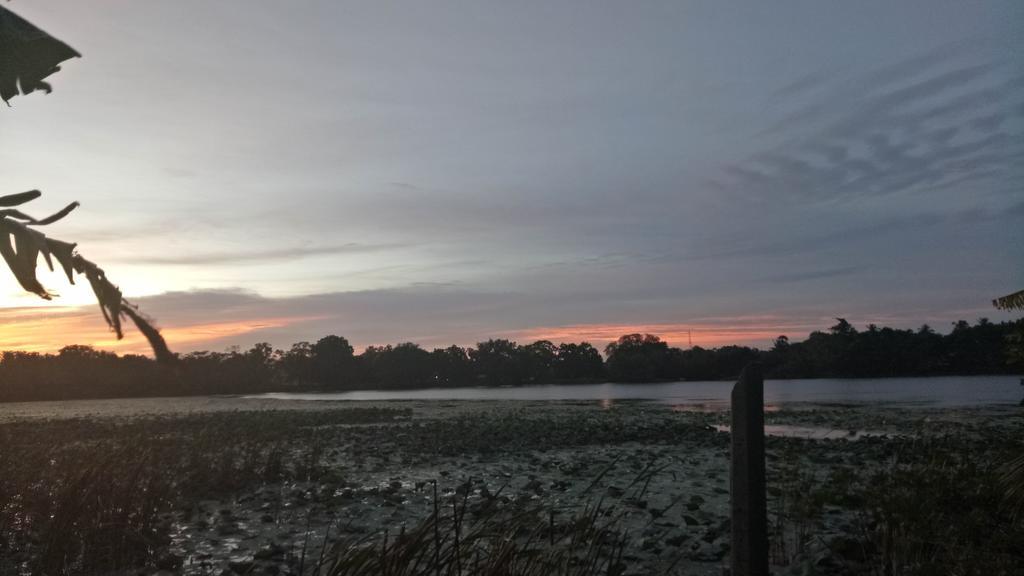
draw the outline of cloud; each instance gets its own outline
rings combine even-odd
[[[976,51],[943,46],[928,54],[876,71],[835,83],[831,90],[817,89],[810,100],[766,130],[776,143],[744,160],[725,165],[713,186],[763,201],[845,201],[915,192],[932,195],[939,190],[1000,181],[1020,185],[1023,175],[1019,168],[1024,160],[1024,127],[1008,110],[1024,99],[1024,78],[1016,74],[1010,64],[989,61],[976,63]],[[825,82],[814,76],[815,83]]]
[[[834,77],[834,72],[826,70],[818,70],[804,75],[776,90],[771,95],[771,99],[782,99],[789,98],[800,95],[804,93],[816,90],[828,84],[828,81]]]
[[[382,244],[372,245],[353,243],[347,243],[338,245],[318,246],[301,246],[286,248],[197,253],[172,256],[146,255],[135,258],[119,258],[121,262],[155,265],[191,265],[252,264],[325,255],[363,254],[401,248],[403,244]]]
[[[82,94],[106,94],[102,103],[71,98],[59,109],[30,106],[4,120],[4,135],[20,144],[0,150],[0,171],[11,186],[84,201],[84,211],[52,231],[56,237],[79,242],[84,255],[104,265],[129,295],[163,290],[220,287],[225,290],[164,294],[141,302],[184,348],[245,345],[262,338],[281,346],[335,331],[363,344],[404,340],[464,343],[538,327],[681,325],[706,315],[790,311],[798,317],[900,312],[908,324],[988,301],[1020,284],[1020,237],[1024,96],[1011,2],[986,10],[924,1],[863,7],[744,8],[699,14],[680,5],[580,12],[565,6],[538,11],[507,2],[499,13],[439,4],[412,17],[381,2],[350,9],[322,0],[299,12],[274,2],[252,10],[218,9],[175,10],[161,3],[137,3],[112,15],[74,2],[46,17],[56,26],[77,26],[90,45],[89,66],[61,73]],[[30,339],[5,331],[13,342],[108,341],[90,306],[67,332],[48,336],[43,316]],[[124,51],[121,30],[147,31],[137,53]],[[270,93],[261,87],[282,83],[297,89]],[[185,113],[153,114],[165,104]],[[198,80],[180,86],[182,69]]]
[[[58,308],[42,311],[13,320],[6,314],[0,314],[5,320],[0,332],[0,350],[20,350],[42,352],[50,352],[70,344],[86,344],[102,349],[126,353],[150,354],[150,348],[144,337],[132,329],[127,330],[123,340],[117,340],[113,334],[106,331],[105,326],[91,310]],[[309,319],[290,317],[255,317],[234,321],[199,323],[165,326],[160,330],[175,351],[185,351],[217,345],[222,348],[225,342],[237,341],[249,334],[282,328]]]
[[[511,316],[508,307],[518,297],[502,294],[484,294],[437,287],[419,287],[411,289],[319,294],[281,298],[269,298],[248,291],[229,289],[206,291],[172,292],[133,300],[162,330],[172,350],[180,352],[198,349],[221,349],[231,345],[270,341],[281,347],[333,333],[344,335],[361,346],[397,341],[417,341],[425,344],[468,343],[483,338],[503,316]],[[92,306],[77,307],[0,308],[0,349],[55,350],[67,344],[87,344],[120,352],[147,353],[147,344],[135,331],[127,331],[125,340],[118,341],[113,338]]]
[[[812,222],[803,229],[783,226],[773,226],[775,234],[770,236],[748,234],[729,237],[720,237],[694,244],[684,255],[663,255],[662,259],[698,261],[738,258],[790,257],[813,252],[825,252],[839,247],[878,242],[883,239],[896,245],[912,236],[924,233],[930,235],[936,232],[948,232],[952,227],[979,226],[996,223],[1010,226],[1024,214],[1024,202],[1018,202],[1003,208],[983,209],[978,207],[945,211],[921,210],[909,215],[883,215],[874,219],[860,219],[850,222],[845,218],[834,225]],[[777,278],[802,278],[802,273],[797,272],[792,275],[782,275]],[[866,256],[875,256],[865,251],[859,252]]]
[[[768,277],[763,280],[766,282],[779,283],[802,282],[812,280],[841,277],[853,274],[862,269],[860,266],[844,266],[839,267],[808,271],[783,274]]]
[[[452,344],[469,345],[490,338],[510,338],[524,343],[542,338],[557,342],[586,340],[601,346],[627,333],[646,332],[659,335],[676,346],[693,344],[707,347],[735,344],[766,346],[780,333],[796,338],[831,325],[833,316],[843,316],[859,326],[868,322],[913,328],[926,321],[940,328],[955,319],[987,316],[998,319],[1006,315],[983,306],[972,309],[944,308],[938,313],[927,307],[914,306],[913,298],[896,304],[901,313],[878,313],[878,306],[845,303],[840,307],[810,303],[800,307],[780,307],[765,301],[760,312],[743,314],[699,315],[680,312],[676,304],[653,299],[654,308],[636,307],[643,299],[625,300],[614,295],[498,293],[436,286],[421,286],[404,289],[314,294],[304,296],[273,298],[241,290],[173,292],[137,299],[142,310],[154,318],[174,351],[221,350],[234,345],[245,347],[265,341],[283,349],[298,341],[313,341],[330,333],[345,336],[359,349],[371,345],[411,341],[429,348]],[[115,341],[92,305],[77,308],[33,307],[0,309],[0,350],[53,351],[70,344],[86,344],[123,353],[148,353],[148,345],[136,331],[127,330],[125,340]]]
[[[414,341],[429,347],[455,343],[467,345],[492,337],[510,338],[523,342],[546,339],[558,342],[584,340],[602,346],[627,333],[642,332],[658,334],[674,345],[687,345],[691,337],[695,345],[714,346],[737,343],[764,343],[781,333],[803,334],[821,326],[822,318],[799,319],[769,316],[696,318],[689,322],[580,324],[548,325],[542,319],[552,317],[548,308],[521,295],[475,293],[455,290],[419,289],[411,290],[326,294],[289,298],[268,298],[242,291],[177,292],[139,299],[140,307],[155,318],[173,351],[184,352],[199,349],[222,349],[235,344],[247,345],[267,340],[284,347],[301,340],[312,340],[330,333],[344,335],[360,348],[372,344]],[[52,351],[69,344],[86,344],[123,353],[149,353],[145,340],[133,331],[127,331],[125,339],[117,342],[91,307],[74,308],[25,308],[0,310],[0,350]],[[510,320],[518,315],[528,318],[518,328],[494,329],[518,323]],[[521,308],[527,306],[533,308],[523,315]]]

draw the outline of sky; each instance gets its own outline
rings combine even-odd
[[[76,199],[83,206],[45,233],[73,242],[160,325],[173,351],[217,350],[267,341],[280,348],[333,333],[345,336],[356,346],[412,341],[428,347],[495,339],[607,342],[626,332],[652,332],[680,346],[767,345],[780,333],[798,339],[843,317],[861,328],[868,323],[908,328],[927,323],[945,332],[956,319],[1011,318],[991,308],[991,298],[1024,288],[1024,5],[1020,1],[700,2],[493,2],[189,1],[161,2],[22,0],[5,5],[84,54],[51,78],[53,94],[17,97],[0,110],[0,168],[5,194],[38,188],[45,194],[25,211],[45,215]],[[50,351],[75,342],[122,352],[145,352],[145,342],[133,332],[119,343],[107,330],[87,286],[46,272],[42,283],[61,295],[50,303],[22,292],[11,275],[0,273],[0,349]]]

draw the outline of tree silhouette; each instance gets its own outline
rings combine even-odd
[[[157,359],[167,363],[174,359],[159,331],[130,303],[124,299],[119,289],[108,280],[104,271],[75,251],[76,244],[48,238],[35,228],[53,223],[63,218],[79,205],[76,201],[49,217],[36,219],[14,208],[39,197],[41,193],[36,190],[0,197],[0,253],[17,280],[24,289],[48,300],[54,295],[41,285],[36,275],[37,260],[41,254],[52,271],[55,258],[73,285],[75,272],[86,277],[95,293],[105,320],[119,339],[123,338],[121,318],[128,317],[148,340]],[[19,94],[28,94],[38,90],[50,92],[52,87],[43,80],[58,71],[61,62],[79,55],[76,51],[0,5],[0,99],[9,104],[9,100]]]
[[[671,356],[668,344],[656,336],[649,334],[628,334],[607,345],[605,349],[608,375],[613,381],[628,382],[649,382],[671,378]]]
[[[602,379],[605,375],[603,359],[597,349],[587,342],[577,343],[563,343],[559,345],[555,365],[555,378],[562,381],[590,381]]]
[[[503,386],[514,386],[521,385],[525,379],[519,348],[516,343],[505,339],[491,339],[477,344],[476,348],[469,351],[469,355],[476,368],[477,376],[492,385]]]
[[[353,374],[354,350],[346,338],[334,335],[328,335],[318,340],[310,349],[312,357],[312,368],[315,381],[324,386],[340,388],[348,384]]]

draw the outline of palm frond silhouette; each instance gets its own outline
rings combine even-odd
[[[61,210],[45,218],[37,219],[13,207],[21,205],[42,196],[38,190],[0,196],[0,254],[22,288],[47,300],[55,296],[41,284],[36,274],[39,256],[42,256],[50,270],[54,270],[54,259],[60,265],[71,284],[75,284],[75,275],[85,275],[99,303],[104,319],[119,339],[123,338],[122,316],[132,321],[149,342],[158,361],[171,362],[174,358],[159,331],[136,307],[124,298],[119,288],[108,279],[103,269],[80,255],[76,250],[76,244],[50,238],[36,228],[59,221],[75,209],[80,204],[73,202]]]
[[[0,5],[0,99],[6,102],[18,94],[27,94],[37,91],[51,92],[51,86],[44,79],[60,70],[59,64],[66,60],[80,56],[80,54],[63,42],[53,37],[4,7]]]
[[[49,301],[54,295],[40,284],[36,273],[39,256],[43,257],[52,272],[55,259],[73,285],[77,274],[85,276],[98,300],[104,319],[119,339],[123,338],[122,316],[132,321],[149,342],[158,361],[171,363],[175,358],[157,328],[135,306],[125,299],[118,287],[109,281],[103,269],[76,252],[76,244],[49,238],[36,228],[59,221],[80,205],[74,202],[46,218],[37,219],[15,208],[42,196],[38,190],[0,196],[0,254],[23,289]],[[15,96],[39,91],[50,92],[52,87],[44,80],[59,70],[61,62],[81,55],[62,41],[53,37],[4,7],[0,5],[0,99],[7,103]]]
[[[997,308],[1005,310],[1015,310],[1024,311],[1024,290],[1023,290],[1001,297],[997,298],[993,300],[993,305]]]

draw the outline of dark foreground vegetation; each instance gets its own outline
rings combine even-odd
[[[958,321],[947,335],[925,326],[915,331],[869,326],[861,332],[841,318],[826,332],[814,332],[803,342],[790,342],[786,336],[778,337],[769,351],[732,345],[714,349],[672,347],[654,335],[629,334],[606,346],[603,357],[592,344],[536,342],[524,346],[507,340],[489,340],[468,348],[453,346],[427,351],[412,343],[369,347],[359,355],[344,337],[327,336],[312,344],[300,341],[288,350],[276,350],[264,342],[244,351],[195,352],[179,356],[174,365],[166,366],[139,355],[119,356],[84,346],[68,346],[56,354],[4,352],[0,358],[0,401],[55,400],[82,398],[201,395],[296,390],[343,390],[481,386],[513,386],[544,383],[635,382],[733,379],[746,364],[760,360],[770,378],[866,377],[1007,374],[1024,369],[1024,321],[993,323],[983,319],[973,325]]]
[[[627,404],[608,410],[575,406],[460,412],[442,417],[408,408],[357,408],[319,411],[242,412],[183,416],[0,423],[0,575],[113,573],[409,575],[418,574],[504,575],[719,574],[728,554],[728,436],[706,426],[726,417]],[[1023,450],[1021,422],[1005,414],[928,412],[844,408],[769,414],[771,424],[897,426],[892,436],[821,440],[769,437],[768,462],[771,559],[779,574],[1013,575],[1024,562],[1024,523],[1007,497],[1002,478],[1008,461]]]

